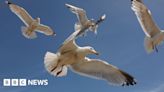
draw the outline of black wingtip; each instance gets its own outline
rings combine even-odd
[[[130,75],[129,74],[122,71],[120,71],[125,77],[126,79],[125,83],[122,84],[122,86],[126,86],[135,85],[137,84],[136,80]]]
[[[55,37],[56,35],[56,33],[54,31],[51,36]]]
[[[5,3],[9,5],[12,4],[10,1],[6,0]]]

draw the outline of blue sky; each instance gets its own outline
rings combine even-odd
[[[23,37],[19,28],[24,25],[16,15],[14,15],[4,3],[4,0],[0,0],[0,92],[66,92],[163,92],[164,90],[164,51],[164,44],[159,46],[159,53],[146,54],[143,43],[145,35],[142,30],[133,11],[131,9],[130,0],[11,0],[12,2],[21,6],[25,8],[32,16],[34,18],[41,17],[41,23],[51,26],[58,35],[55,37],[48,37],[42,34],[38,34],[38,39],[30,40]],[[77,20],[76,16],[69,11],[65,6],[65,2],[71,4],[84,8],[87,12],[88,17],[91,18],[98,19],[102,14],[106,14],[107,16],[106,20],[99,26],[97,36],[90,32],[89,32],[85,38],[81,38],[77,39],[77,43],[81,46],[89,45],[93,47],[102,54],[99,56],[95,56],[93,55],[88,57],[95,58],[99,58],[108,62],[116,66],[132,75],[137,79],[138,83],[137,85],[128,87],[117,87],[109,85],[106,81],[103,81],[92,79],[78,75],[69,70],[67,77],[56,78],[47,73],[44,67],[43,61],[44,55],[47,51],[56,52],[58,48],[61,44],[74,30],[74,24]],[[2,87],[2,80],[5,78],[16,78],[39,79],[49,79],[49,86],[44,86],[12,87]],[[145,0],[144,2],[151,11],[154,19],[161,29],[164,29],[164,11],[161,9],[164,9],[164,0]]]

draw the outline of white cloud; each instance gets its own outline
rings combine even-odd
[[[157,87],[149,91],[152,92],[164,92],[164,84],[162,84]]]
[[[157,86],[154,86],[148,89],[147,89],[139,90],[141,89],[133,91],[134,92],[164,92],[164,83]]]

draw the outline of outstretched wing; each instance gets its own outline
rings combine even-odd
[[[107,80],[110,84],[117,85],[132,85],[136,84],[136,82],[134,78],[130,75],[124,72],[116,67],[109,64],[108,63],[101,60],[93,59],[89,59],[87,58],[83,61],[81,61],[71,66],[73,70],[77,73],[81,75],[87,76],[93,78]]]
[[[30,16],[26,10],[19,6],[11,3],[9,2],[6,3],[9,5],[9,6],[12,12],[16,14],[25,24],[27,26],[29,26],[32,22],[34,19]]]
[[[39,24],[36,29],[36,31],[37,31],[46,35],[55,35],[55,32],[48,26],[41,24]]]
[[[79,47],[77,45],[75,42],[76,36],[79,32],[80,31],[74,31],[62,44],[59,49],[60,54],[61,53],[65,53],[69,51],[71,51]]]
[[[139,0],[132,0],[132,9],[135,13],[140,24],[143,30],[148,37],[152,37],[161,31],[159,29],[153,20],[150,12],[147,8],[142,2],[141,0],[137,1]]]
[[[85,24],[88,20],[86,13],[86,11],[81,8],[79,8],[69,4],[65,4],[67,7],[68,8],[74,13],[76,14],[81,25],[85,25]]]

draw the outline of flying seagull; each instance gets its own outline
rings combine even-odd
[[[86,12],[84,9],[80,8],[77,7],[69,4],[65,4],[67,8],[69,8],[71,12],[72,12],[77,15],[78,21],[79,22],[75,23],[75,27],[74,25],[75,29],[75,31],[80,31],[74,36],[78,37],[76,36],[83,35],[84,36],[86,31],[91,30],[89,31],[93,31],[96,35],[97,33],[97,29],[99,24],[105,20],[106,16],[104,13],[103,17],[102,15],[99,20],[95,21],[92,19],[89,20],[87,17]]]
[[[148,10],[146,6],[145,6],[141,0],[131,0],[132,2],[132,7],[131,7],[132,9],[135,13],[140,24],[145,34],[146,35],[144,44],[147,51],[149,53],[153,52],[153,50],[157,50],[155,51],[158,52],[157,46],[161,44],[163,42],[164,38],[164,32],[162,29],[161,32],[158,26],[157,26],[152,17],[151,14],[150,10]]]
[[[76,73],[81,75],[97,79],[105,80],[114,85],[120,85],[124,86],[127,85],[127,86],[136,84],[136,81],[132,76],[125,72],[112,65],[109,64],[105,61],[104,61],[97,59],[91,59],[87,57],[86,56],[90,54],[94,54],[98,55],[99,53],[92,47],[88,46],[82,47],[78,46],[75,42],[75,38],[73,39],[66,39],[68,40],[66,44],[65,41],[59,49],[57,53],[48,52],[45,54],[44,61],[45,67],[48,72],[53,75],[57,77],[59,77],[66,76],[68,68],[69,68]]]
[[[44,34],[48,36],[53,36],[55,35],[55,31],[54,33],[53,30],[48,26],[41,24],[40,23],[40,18],[33,19],[24,8],[23,8],[8,1],[5,2],[9,5],[10,10],[18,16],[23,22],[26,26],[27,27],[22,26],[21,29],[22,33],[25,37],[29,39],[33,39],[37,37],[36,32],[39,32]]]

